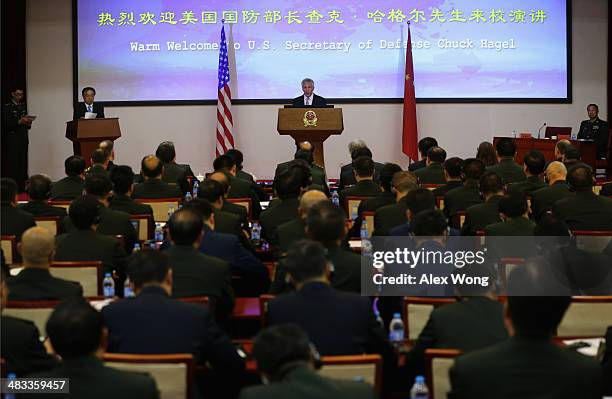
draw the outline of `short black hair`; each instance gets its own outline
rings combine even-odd
[[[513,218],[519,217],[523,215],[527,212],[528,208],[528,204],[526,196],[522,193],[510,193],[500,199],[499,204],[499,211],[508,217]]]
[[[161,175],[163,170],[163,164],[160,159],[155,156],[151,155],[147,155],[142,159],[141,164],[141,169],[144,176],[150,178],[155,178]],[[153,158],[156,160],[155,167],[151,169],[147,167],[147,159],[150,159]]]
[[[346,220],[345,212],[338,206],[328,201],[323,201],[312,206],[307,213],[305,222],[309,237],[321,243],[326,246],[335,246],[337,241],[343,238]]]
[[[214,211],[212,204],[208,201],[200,197],[192,199],[194,200],[188,202],[184,205],[183,209],[188,209],[196,212],[205,219],[208,220]]]
[[[572,145],[569,145],[565,150],[564,155],[566,160],[580,160],[581,154],[580,155],[580,150],[576,147]]]
[[[64,163],[65,168],[65,172],[67,176],[79,176],[85,171],[86,167],[86,161],[80,156],[74,155],[67,158]]]
[[[366,156],[372,158],[373,156],[371,150],[367,147],[359,147],[351,152],[351,158],[353,161],[362,156]]]
[[[294,155],[294,159],[301,159],[305,161],[310,165],[314,162],[314,156],[312,151],[305,150],[301,149],[298,149]]]
[[[176,153],[174,143],[170,141],[164,141],[158,145],[155,155],[164,163],[170,163],[176,157]]]
[[[311,358],[310,342],[306,333],[299,326],[292,324],[279,324],[265,329],[259,332],[255,338],[253,344],[253,356],[256,361],[258,371],[274,377],[277,373],[285,364],[297,362],[309,362]]]
[[[305,160],[299,158],[294,160],[289,164],[288,170],[295,175],[297,180],[298,180],[301,188],[307,188],[312,182],[312,172],[309,164]]]
[[[504,191],[504,185],[501,177],[497,173],[493,172],[485,172],[481,177],[479,181],[479,188],[480,192],[484,195],[492,194],[502,192]]]
[[[82,96],[84,96],[86,92],[90,90],[93,91],[94,95],[96,94],[96,90],[93,87],[87,86],[88,87],[84,87],[81,92]]]
[[[462,279],[460,279],[454,285],[455,288],[461,296],[465,297],[470,296],[482,296],[492,291],[497,275],[491,264],[487,263],[479,264],[475,262],[466,267],[461,268],[454,271],[452,274],[466,276]],[[485,286],[482,284],[467,284],[471,277],[473,278],[478,277],[487,277],[489,284]],[[461,281],[465,282],[462,285]]]
[[[463,170],[463,160],[458,157],[451,157],[444,162],[444,168],[448,175],[452,178],[460,178]]]
[[[545,213],[540,219],[534,229],[534,236],[562,237],[566,237],[570,236],[570,229],[564,221],[557,219],[550,213]]]
[[[469,158],[464,161],[463,166],[463,174],[465,179],[469,179],[478,180],[482,176],[486,169],[484,164],[481,160],[474,158]]]
[[[543,173],[545,168],[546,162],[544,155],[539,151],[535,150],[531,150],[524,156],[524,163],[528,170],[531,175],[539,175]]]
[[[104,175],[100,174],[91,174],[86,177],[85,182],[85,189],[87,194],[93,195],[99,197],[103,197],[107,195],[111,192],[113,187],[110,178]]]
[[[46,324],[46,332],[56,353],[60,355],[63,359],[68,359],[92,355],[100,347],[104,324],[102,314],[95,309],[83,298],[72,298],[62,302],[55,307]]]
[[[213,167],[215,171],[225,170],[229,170],[236,165],[235,159],[230,156],[226,155],[219,155],[213,162]]]
[[[274,182],[274,189],[280,199],[297,198],[300,194],[302,186],[302,176],[297,172],[295,168],[293,168],[284,171],[275,177]]]
[[[243,166],[244,157],[242,152],[240,150],[236,149],[230,149],[226,151],[225,155],[229,156],[233,158],[235,163],[238,170],[242,170]]]
[[[591,190],[594,183],[593,175],[593,171],[590,166],[585,164],[579,163],[569,169],[568,173],[566,178],[571,187],[576,191],[586,191]]]
[[[427,152],[427,158],[432,162],[439,163],[443,163],[445,160],[447,155],[445,150],[440,147],[435,146],[430,148]]]
[[[358,177],[368,177],[373,176],[374,172],[374,163],[371,157],[365,156],[360,156],[353,161],[353,168]]]
[[[105,150],[98,148],[99,149],[95,149],[91,154],[91,157],[92,163],[97,164],[102,164],[107,161],[109,157],[109,153]]]
[[[92,225],[97,224],[99,220],[99,213],[101,205],[98,199],[91,195],[84,195],[74,199],[71,203],[68,212],[71,221],[77,230],[86,230],[90,229]]]
[[[537,297],[523,296],[508,296],[508,312],[514,328],[519,336],[542,337],[550,337],[556,334],[557,328],[571,303],[571,297],[555,296],[541,296]],[[511,272],[510,278],[512,278]]]
[[[128,277],[135,287],[140,288],[149,283],[160,283],[164,282],[170,268],[168,258],[165,253],[157,251],[141,251],[131,255],[128,262],[127,273]]]
[[[207,179],[214,180],[220,183],[223,187],[224,194],[227,194],[229,190],[230,186],[230,180],[231,176],[229,172],[221,171],[216,171],[212,173],[210,173],[207,177]],[[219,181],[215,179],[212,178],[213,175],[218,175],[223,176],[223,181]]]
[[[288,250],[287,255],[282,261],[282,267],[284,267],[289,275],[298,283],[304,282],[310,279],[322,277],[326,273],[328,261],[327,256],[327,251],[322,244],[316,241],[306,239],[302,239],[292,244]]]
[[[499,156],[504,157],[513,157],[516,152],[516,146],[515,141],[511,138],[505,137],[501,137],[497,142],[495,146],[497,152]]]
[[[420,154],[424,157],[426,156],[428,151],[431,147],[438,146],[438,143],[436,139],[431,137],[426,137],[418,141],[418,147]]]
[[[394,174],[398,172],[402,171],[401,167],[394,163],[385,163],[382,168],[380,172],[379,178],[380,184],[386,192],[391,192],[392,188],[392,183]]]
[[[587,109],[587,111],[589,107],[594,107],[598,110],[596,111],[599,111],[599,108],[597,104],[591,103],[592,104],[588,104]]]
[[[131,167],[126,165],[117,165],[110,171],[110,178],[113,184],[113,189],[114,193],[119,194],[125,195],[129,191],[131,187],[134,182],[134,177],[135,175]]]
[[[18,192],[18,187],[15,181],[11,178],[2,178],[0,181],[1,183],[0,196],[2,203],[9,202],[13,202]]]
[[[168,222],[170,236],[173,242],[177,245],[193,245],[202,231],[203,225],[202,215],[190,209],[180,209],[172,214]]]
[[[216,202],[218,200],[223,198],[225,194],[225,190],[223,184],[215,180],[210,179],[206,179],[199,185],[198,196],[200,198],[202,198],[212,203]]]
[[[40,174],[31,176],[28,180],[27,185],[27,192],[30,198],[34,200],[45,200],[49,198],[50,194],[51,184],[52,184],[51,179],[47,176]]]
[[[571,143],[565,140],[560,140],[555,145],[561,155],[565,155],[566,152],[568,148],[572,147]]]
[[[413,215],[415,215],[421,211],[435,209],[436,203],[435,196],[431,190],[424,188],[417,188],[417,189],[410,191],[402,200],[406,205]]]
[[[435,209],[428,209],[420,212],[413,216],[413,218],[410,224],[412,232],[416,236],[438,236],[444,234],[447,228],[447,221],[442,211]]]

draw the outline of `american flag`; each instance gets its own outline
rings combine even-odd
[[[222,24],[221,35],[221,39],[219,57],[218,82],[217,124],[216,133],[216,156],[222,155],[228,150],[234,148],[233,127],[233,122],[231,110],[231,90],[229,85],[230,79],[230,75],[228,61],[228,52],[226,38],[223,25]]]

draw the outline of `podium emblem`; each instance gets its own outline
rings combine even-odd
[[[312,110],[308,110],[304,115],[303,121],[305,127],[316,127],[317,125],[317,117],[316,113]]]

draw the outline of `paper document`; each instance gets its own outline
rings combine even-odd
[[[87,119],[95,119],[97,115],[97,113],[90,112],[86,112],[84,118]]]

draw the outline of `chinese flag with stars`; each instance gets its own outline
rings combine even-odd
[[[405,72],[404,104],[403,109],[403,122],[402,145],[402,151],[414,162],[418,160],[418,149],[417,145],[418,139],[417,125],[416,104],[414,81],[414,73],[411,40],[410,25],[408,25],[408,31],[406,55]]]

